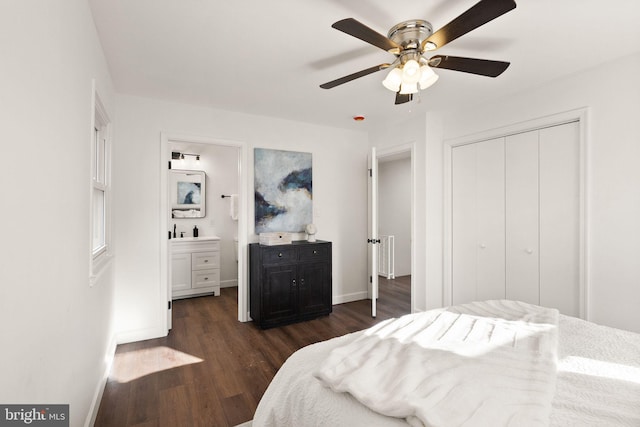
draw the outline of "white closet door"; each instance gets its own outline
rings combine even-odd
[[[540,305],[557,308],[564,314],[579,317],[579,221],[580,215],[579,172],[579,140],[578,123],[570,123],[540,130],[539,144],[540,178]]]
[[[539,236],[538,227],[539,223],[538,202],[538,130],[506,137],[505,150],[505,171],[506,183],[505,187],[506,223],[506,298],[539,305]]]
[[[504,137],[493,140],[452,148],[452,222],[453,226],[452,245],[452,303],[456,304],[479,300],[505,298],[504,213]]]
[[[476,205],[477,201],[476,190],[476,143],[452,148],[452,304],[459,304],[476,300],[476,224]]]
[[[499,299],[505,298],[505,177],[504,169],[505,159],[505,151],[504,138],[477,143],[476,195],[477,199],[476,218],[477,240],[476,244],[477,256],[477,289],[476,300]]]

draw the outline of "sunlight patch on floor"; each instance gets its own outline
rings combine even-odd
[[[204,360],[199,358],[165,346],[158,346],[158,347],[136,350],[116,354],[110,378],[121,383],[126,383],[144,376],[178,367],[202,362]]]

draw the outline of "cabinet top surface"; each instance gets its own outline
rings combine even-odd
[[[172,238],[171,241],[172,243],[189,242],[210,241],[217,241],[221,239],[217,236],[203,236],[199,237],[192,237]]]
[[[290,244],[274,245],[262,245],[259,243],[250,243],[251,246],[258,246],[267,248],[274,247],[287,247],[299,245],[303,245],[324,244],[331,243],[330,241],[318,240],[314,242],[309,242],[305,240],[294,240],[296,241],[292,241]]]

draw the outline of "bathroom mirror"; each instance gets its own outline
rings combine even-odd
[[[169,170],[169,198],[171,206],[171,218],[201,218],[205,216],[205,196],[206,192],[205,189],[206,175],[204,171],[186,170]]]

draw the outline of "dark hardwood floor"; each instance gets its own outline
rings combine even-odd
[[[410,275],[390,280],[380,278],[377,319],[370,316],[370,299],[333,306],[333,313],[318,319],[261,331],[252,323],[237,322],[237,288],[224,288],[220,297],[203,297],[173,301],[173,329],[167,337],[118,346],[111,374],[106,386],[95,425],[99,427],[154,426],[233,426],[252,419],[258,403],[271,380],[284,361],[296,350],[310,344],[366,328],[380,321],[410,312]]]

